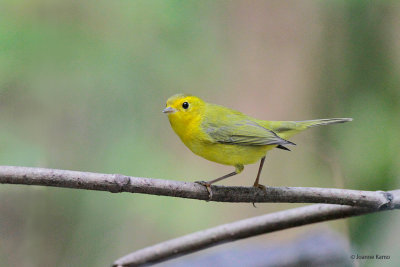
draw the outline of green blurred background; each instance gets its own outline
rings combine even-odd
[[[195,94],[209,101],[240,110],[255,117],[272,120],[298,120],[331,117],[354,117],[353,123],[313,129],[294,138],[297,145],[292,152],[273,151],[268,155],[261,183],[273,186],[300,186],[333,187],[367,190],[386,190],[400,188],[400,78],[400,4],[396,1],[138,1],[1,0],[0,5],[0,164],[77,170],[189,181],[211,179],[231,171],[230,167],[209,162],[192,154],[174,134],[165,115],[161,113],[168,96],[181,92]],[[249,204],[218,203],[123,193],[117,194],[31,186],[0,185],[0,266],[107,266],[117,258],[137,249],[192,232],[232,221],[302,205],[286,204],[259,204],[256,209]],[[287,241],[306,231],[323,228],[332,228],[348,238],[351,250],[361,255],[378,254],[391,255],[391,260],[383,263],[399,267],[399,213],[387,212],[362,217],[293,229],[238,242],[238,246],[250,241],[275,242]],[[257,164],[246,167],[244,172],[222,183],[228,185],[252,185],[258,167]],[[375,266],[377,261],[363,261],[363,265]]]

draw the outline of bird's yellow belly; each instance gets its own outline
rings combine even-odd
[[[251,164],[256,162],[266,155],[267,151],[273,149],[277,145],[255,146],[247,146],[224,144],[217,144],[213,143],[209,144],[197,144],[193,143],[188,146],[194,153],[208,160],[216,162],[222,164],[235,166],[236,165],[244,165]]]

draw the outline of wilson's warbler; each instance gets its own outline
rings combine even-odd
[[[221,180],[237,174],[243,171],[245,165],[254,163],[261,159],[260,165],[256,179],[253,187],[266,188],[259,184],[260,175],[267,152],[274,148],[289,150],[286,145],[296,145],[286,139],[310,127],[347,122],[353,120],[350,118],[341,118],[323,119],[300,121],[268,121],[255,119],[240,112],[218,105],[207,103],[198,97],[192,95],[178,94],[169,98],[163,113],[167,113],[172,128],[188,148],[194,153],[204,158],[221,164],[230,165],[235,167],[235,171],[213,180],[199,183],[206,186],[211,198],[212,194],[210,186],[214,183]]]

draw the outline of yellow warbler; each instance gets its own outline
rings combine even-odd
[[[211,184],[239,173],[243,171],[245,165],[253,163],[261,159],[260,165],[256,179],[253,187],[266,188],[259,184],[260,174],[264,163],[266,152],[274,148],[289,150],[286,145],[296,145],[286,139],[310,127],[351,121],[351,118],[341,118],[323,119],[300,121],[268,121],[256,119],[234,110],[218,105],[207,103],[198,97],[192,95],[178,94],[169,98],[163,113],[167,113],[172,128],[186,146],[194,153],[204,158],[221,164],[230,165],[235,167],[235,171],[213,180],[205,182],[197,182],[206,186],[211,198],[212,194],[210,186]]]

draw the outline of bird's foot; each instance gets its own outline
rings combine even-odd
[[[266,186],[265,186],[261,184],[254,184],[253,187],[263,190],[265,193],[266,191]]]
[[[262,191],[266,192],[266,186],[262,185],[257,183],[256,185],[256,183],[252,186],[255,188],[261,189]],[[256,207],[256,206],[254,202],[252,204],[255,209]]]
[[[211,184],[205,181],[195,181],[195,183],[205,186],[209,194],[209,198],[208,201],[212,199],[213,194],[211,188]]]

